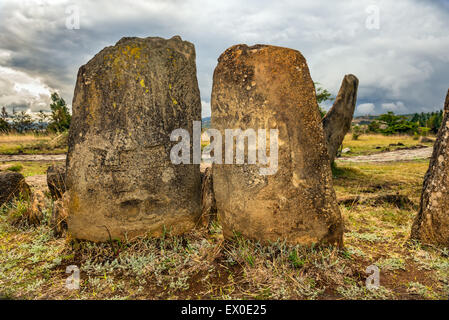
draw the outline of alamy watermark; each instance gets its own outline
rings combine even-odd
[[[368,266],[365,272],[369,275],[366,280],[366,288],[369,290],[374,290],[379,289],[380,285],[380,268],[374,265],[369,265],[371,266]]]
[[[79,268],[75,265],[71,265],[66,267],[66,273],[71,274],[66,280],[66,288],[69,290],[78,290],[80,287],[80,272]]]
[[[65,12],[67,16],[66,15],[65,24],[66,28],[70,30],[79,29],[80,29],[80,11],[78,6],[74,5],[71,5],[66,8]]]
[[[262,175],[272,175],[276,173],[278,169],[278,129],[269,129],[269,136],[270,141],[269,148],[269,157],[267,154],[267,129],[260,129],[256,130],[250,128],[245,130],[237,129],[225,129],[224,153],[224,163],[223,160],[223,138],[221,132],[215,129],[209,129],[204,132],[212,139],[210,145],[201,152],[201,121],[193,121],[193,139],[192,143],[193,155],[193,160],[191,163],[191,155],[190,151],[191,139],[189,132],[185,129],[177,129],[172,132],[169,140],[179,142],[171,148],[170,157],[172,164],[200,164],[203,157],[209,158],[211,163],[220,164],[245,164],[245,139],[247,142],[247,164],[251,164],[268,167],[259,167],[259,173]],[[235,158],[234,155],[234,140],[236,141],[235,146]]]
[[[365,27],[369,30],[379,30],[380,28],[380,8],[376,5],[371,5],[365,8],[365,10],[368,15],[365,21]]]

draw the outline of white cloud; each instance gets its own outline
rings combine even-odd
[[[313,79],[336,95],[343,76],[349,73],[355,74],[360,80],[358,100],[361,105],[373,102],[378,106],[400,100],[404,105],[405,113],[439,109],[447,91],[449,68],[449,9],[443,2],[435,1],[403,0],[393,1],[380,0],[342,1],[298,1],[290,0],[278,1],[256,0],[244,2],[238,0],[216,1],[165,1],[159,0],[145,1],[135,0],[126,5],[117,0],[89,1],[75,1],[80,10],[80,30],[69,30],[65,28],[66,8],[75,2],[71,0],[49,1],[19,1],[7,0],[0,3],[0,66],[21,72],[40,81],[42,85],[59,90],[68,103],[72,98],[77,70],[105,46],[112,45],[124,36],[159,36],[167,38],[177,34],[196,45],[198,77],[202,101],[210,101],[212,76],[219,55],[229,46],[239,43],[255,44],[260,43],[284,46],[300,50],[307,59]],[[365,8],[375,3],[380,9],[380,30],[369,30],[364,26],[368,15]],[[19,91],[14,94],[9,92],[9,98],[21,102],[29,93]],[[383,112],[380,107],[372,112]],[[404,109],[395,105],[396,109]]]
[[[368,115],[373,114],[375,109],[375,105],[372,103],[364,103],[358,105],[355,112],[356,113],[360,115]]]
[[[397,103],[384,103],[381,105],[383,110],[389,112],[387,111],[391,111],[395,113],[403,113],[407,112],[407,108],[405,106],[403,102],[399,101],[395,102]]]
[[[211,115],[211,107],[210,102],[207,102],[203,100],[201,101],[202,107],[202,117],[210,117]]]
[[[33,111],[34,112],[42,110],[49,110],[50,94],[53,90],[37,78],[31,77],[25,73],[14,69],[0,66],[0,106],[8,106],[7,110],[10,111],[14,108],[21,110]]]

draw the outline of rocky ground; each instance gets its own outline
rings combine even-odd
[[[333,169],[334,186],[345,223],[344,249],[330,248],[321,249],[287,246],[279,242],[265,247],[237,236],[233,241],[224,240],[220,226],[214,223],[207,229],[197,230],[183,237],[173,237],[168,234],[162,239],[141,238],[136,241],[123,242],[113,241],[100,244],[75,241],[55,236],[48,222],[52,204],[50,200],[43,211],[43,219],[40,225],[28,225],[16,220],[18,213],[33,211],[33,207],[21,202],[0,210],[0,296],[10,299],[198,299],[449,299],[449,255],[447,249],[422,246],[409,240],[411,224],[417,212],[424,174],[433,148],[424,147],[341,157]],[[65,155],[0,155],[0,171],[20,163],[27,182],[33,189],[47,191],[45,169],[55,161],[63,163]],[[81,271],[81,285],[79,290],[67,290],[65,283],[67,278],[66,269],[70,265],[77,265]],[[369,265],[380,269],[380,287],[373,291],[367,290],[365,282]],[[207,161],[200,166],[202,170],[211,165]]]
[[[338,199],[347,199],[338,203],[345,222],[344,249],[330,248],[320,249],[274,243],[265,247],[237,236],[232,241],[224,240],[220,226],[214,223],[207,229],[200,229],[182,237],[173,237],[168,234],[162,239],[143,238],[132,241],[111,241],[99,244],[56,237],[46,221],[51,210],[51,202],[44,211],[44,219],[40,225],[30,226],[14,219],[20,211],[34,209],[22,203],[0,210],[0,295],[14,299],[231,299],[447,299],[449,295],[449,255],[447,249],[422,246],[409,241],[411,224],[416,213],[424,174],[428,166],[428,160],[386,162],[341,162],[334,169],[334,186]],[[65,268],[70,265],[79,266],[81,273],[80,290],[69,290],[64,286],[68,275]],[[365,282],[369,274],[365,271],[371,265],[380,269],[380,287],[373,291],[367,290]],[[358,196],[366,200],[360,202]]]

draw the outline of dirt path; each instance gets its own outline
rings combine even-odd
[[[344,162],[382,162],[403,161],[408,160],[427,159],[431,157],[433,147],[424,147],[426,148],[410,149],[405,149],[385,152],[369,155],[350,157],[341,157],[336,159],[337,161]]]
[[[432,147],[424,147],[426,148],[410,149],[405,149],[385,152],[369,155],[349,157],[341,157],[336,159],[337,161],[346,162],[383,162],[398,161],[422,159],[430,158],[432,153]],[[34,155],[22,154],[20,155],[0,155],[0,162],[27,161],[63,161],[67,158],[65,154],[40,154]],[[202,168],[203,170],[211,164],[205,159],[203,159]]]
[[[24,161],[63,161],[67,158],[65,154],[21,154],[19,155],[0,155],[0,162],[5,162]]]

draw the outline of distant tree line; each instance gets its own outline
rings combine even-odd
[[[372,120],[352,126],[352,134],[355,141],[362,134],[367,132],[374,133],[381,133],[386,135],[399,134],[408,134],[418,136],[426,136],[429,132],[436,134],[441,126],[443,118],[443,110],[425,113],[416,113],[412,115],[397,115],[391,112],[377,116],[367,116],[368,119]],[[327,101],[332,101],[335,99],[329,91],[321,86],[319,82],[314,82],[319,111],[322,118],[327,114],[322,105]]]
[[[59,93],[54,93],[50,95],[52,101],[50,105],[51,110],[50,114],[40,111],[35,119],[25,111],[17,112],[14,108],[12,114],[7,113],[5,106],[1,108],[0,117],[0,132],[5,133],[13,132],[22,133],[34,131],[35,132],[63,132],[69,129],[71,119],[71,115],[64,99],[57,94]]]
[[[367,125],[367,131],[373,133],[381,133],[386,135],[397,134],[408,134],[425,136],[429,132],[436,134],[438,131],[441,125],[443,117],[443,110],[434,112],[424,113],[420,114],[416,113],[412,116],[399,115],[395,115],[394,112],[389,112],[381,115]],[[360,132],[360,126],[354,126],[352,131]]]
[[[418,123],[419,127],[424,127],[429,128],[429,129],[432,133],[436,134],[441,126],[443,118],[443,110],[440,110],[440,111],[428,113],[420,113],[422,114],[415,113],[411,120],[411,122]]]

